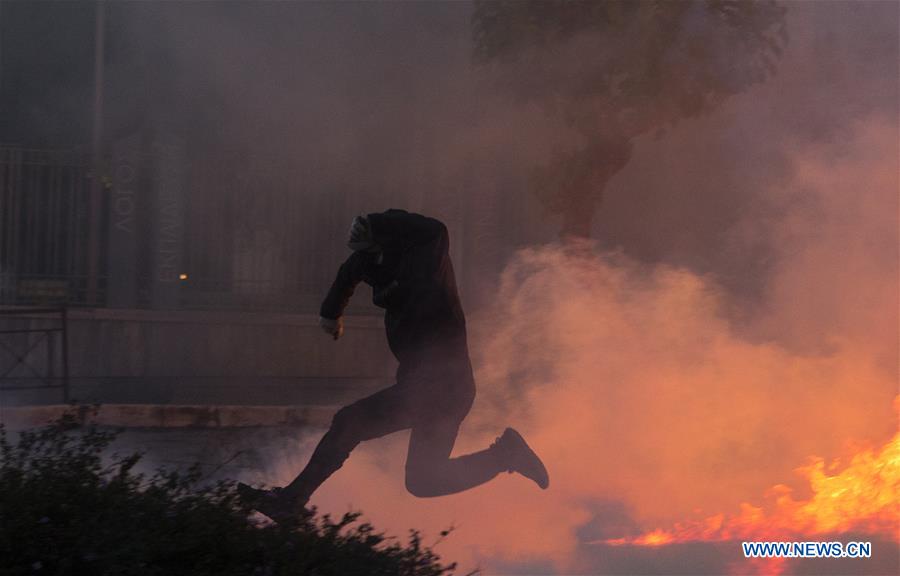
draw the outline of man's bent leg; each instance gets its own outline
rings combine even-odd
[[[406,467],[406,488],[412,494],[419,497],[432,497],[461,492],[484,483],[492,479],[505,469],[495,450],[491,448],[459,457],[449,458],[458,432],[460,421],[452,419],[436,419],[434,420],[417,422],[412,429]]]
[[[303,471],[287,486],[282,490],[284,494],[304,504],[312,494],[324,481],[341,467],[351,452],[360,442],[376,438],[411,427],[412,423],[405,396],[396,384],[340,409],[334,416],[330,428],[320,441]]]

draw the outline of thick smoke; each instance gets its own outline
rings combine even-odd
[[[468,493],[434,500],[417,500],[403,492],[404,433],[362,448],[313,500],[326,510],[339,511],[357,505],[378,523],[399,530],[416,525],[434,534],[453,522],[460,528],[442,548],[451,556],[496,567],[498,562],[550,560],[559,571],[578,569],[579,548],[591,541],[620,536],[704,514],[735,512],[740,502],[756,502],[774,483],[794,484],[793,470],[813,455],[846,458],[859,443],[877,444],[888,439],[897,427],[890,403],[897,390],[896,131],[882,116],[854,126],[850,137],[838,145],[804,149],[789,155],[787,174],[765,197],[783,208],[776,222],[767,223],[771,241],[780,247],[758,316],[739,324],[727,317],[727,295],[714,279],[674,265],[646,265],[620,253],[594,250],[594,246],[549,245],[520,251],[503,273],[496,307],[477,318],[478,379],[481,395],[457,448],[457,454],[482,446],[508,423],[520,428],[546,460],[553,481],[545,494],[519,477],[504,477]],[[277,467],[280,481],[304,461],[300,455],[294,463]],[[751,217],[740,229],[747,233],[755,227]]]
[[[435,500],[418,500],[403,492],[404,433],[363,446],[313,500],[324,509],[337,512],[357,506],[376,522],[397,532],[416,525],[432,535],[453,523],[459,528],[440,548],[450,557],[501,572],[596,571],[608,566],[591,543],[707,514],[735,512],[741,502],[760,503],[768,488],[782,482],[804,490],[793,471],[812,455],[847,458],[860,445],[884,443],[897,428],[890,402],[897,392],[898,158],[896,83],[875,74],[871,53],[896,54],[896,33],[880,36],[881,45],[860,32],[876,12],[870,5],[853,19],[840,4],[829,14],[807,9],[791,15],[792,44],[781,75],[770,84],[735,100],[714,116],[677,128],[665,142],[641,142],[632,164],[614,181],[596,227],[599,242],[580,246],[549,244],[517,251],[503,271],[492,303],[470,318],[480,394],[455,453],[481,448],[508,424],[518,427],[546,460],[552,476],[550,491],[543,493],[519,477],[502,477],[471,492]],[[273,468],[273,479],[286,480],[305,462],[306,452]],[[638,550],[632,560],[617,558],[615,568],[651,566]],[[704,553],[690,546],[671,553],[668,566],[678,566],[679,553],[695,558]],[[845,51],[820,54],[823,35]],[[725,569],[713,561],[709,571]]]
[[[569,146],[574,134],[557,118],[536,107],[522,105],[504,86],[504,75],[493,68],[472,67],[471,6],[465,3],[112,3],[108,5],[107,101],[106,136],[110,144],[140,129],[175,133],[186,140],[194,212],[234,211],[235,227],[267,228],[281,245],[310,238],[318,244],[337,243],[352,214],[394,206],[435,214],[450,224],[466,306],[471,311],[489,302],[497,271],[516,247],[552,240],[560,223],[542,212],[528,186],[533,167],[544,163],[552,150]],[[726,102],[715,114],[683,123],[660,140],[641,139],[625,169],[610,182],[595,220],[594,235],[604,249],[618,249],[643,262],[670,262],[714,277],[732,297],[743,298],[735,313],[746,313],[763,293],[773,259],[763,227],[749,243],[735,227],[755,210],[762,225],[781,207],[761,211],[760,195],[785,175],[785,148],[843,140],[849,125],[876,110],[896,108],[897,6],[879,2],[787,3],[789,43],[776,78]],[[285,193],[298,198],[305,214],[333,206],[335,215],[316,212],[308,226],[293,224],[285,231],[278,211],[231,206],[280,204]],[[331,270],[302,270],[311,292],[326,290]],[[223,250],[218,229],[191,241],[213,243],[208,252]],[[16,51],[4,54],[4,66],[16,65]],[[44,61],[29,67],[26,55],[20,69],[44,69]],[[318,259],[315,267],[331,268],[334,259]],[[71,93],[61,85],[52,94]]]

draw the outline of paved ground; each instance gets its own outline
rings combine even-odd
[[[97,410],[84,406],[79,415],[85,420],[120,432],[110,452],[124,455],[139,452],[143,454],[138,470],[149,474],[160,468],[186,468],[195,464],[211,479],[225,478],[256,483],[272,481],[273,472],[279,463],[287,462],[290,469],[301,467],[315,443],[324,432],[335,409],[327,407],[248,406],[183,406],[142,404],[138,405],[104,405]],[[68,406],[0,407],[0,422],[13,431],[42,425],[58,417],[70,407]]]
[[[105,404],[101,406],[82,405],[76,408],[66,405],[45,405],[5,407],[0,404],[0,423],[12,429],[39,426],[58,418],[65,412],[74,412],[82,420],[105,426],[132,428],[236,428],[281,426],[294,427],[322,427],[327,425],[336,408],[330,406],[312,405],[305,406],[289,405],[259,406],[235,405],[123,404]]]
[[[289,427],[248,427],[244,428],[156,428],[142,428],[128,429],[121,433],[113,448],[121,453],[141,452],[144,456],[141,462],[140,471],[147,473],[162,467],[182,469],[197,464],[209,479],[228,479],[256,483],[272,482],[274,466],[277,462],[286,460],[297,464],[297,473],[314,443],[324,433],[324,429]]]

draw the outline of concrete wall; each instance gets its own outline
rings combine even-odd
[[[265,405],[332,405],[346,402],[391,383],[395,365],[385,340],[381,316],[347,316],[345,337],[336,342],[318,329],[317,316],[267,313],[95,309],[69,311],[68,332],[70,389],[72,398],[82,402],[121,403]],[[59,403],[62,397],[60,389],[0,392],[0,402],[4,405]],[[49,326],[50,316],[18,317],[0,316],[0,329]],[[35,335],[0,334],[6,346],[22,354]],[[29,361],[39,368],[47,365],[47,347],[43,343],[30,352]],[[0,375],[11,363],[10,351],[0,348]],[[9,377],[0,380],[0,389],[17,383]],[[59,355],[59,344],[55,342],[53,354]]]

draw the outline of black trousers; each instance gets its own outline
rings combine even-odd
[[[488,481],[504,469],[493,450],[488,449],[454,458],[450,457],[461,423],[471,408],[475,395],[475,387],[470,365],[467,361],[452,367],[443,362],[439,369],[433,366],[428,370],[409,370],[402,366],[398,372],[398,383],[342,408],[334,415],[330,428],[320,441],[304,470],[287,488],[304,499],[308,498],[327,478],[341,467],[353,449],[361,442],[406,429],[411,430],[406,466],[406,487],[414,496],[431,497],[460,492]]]

